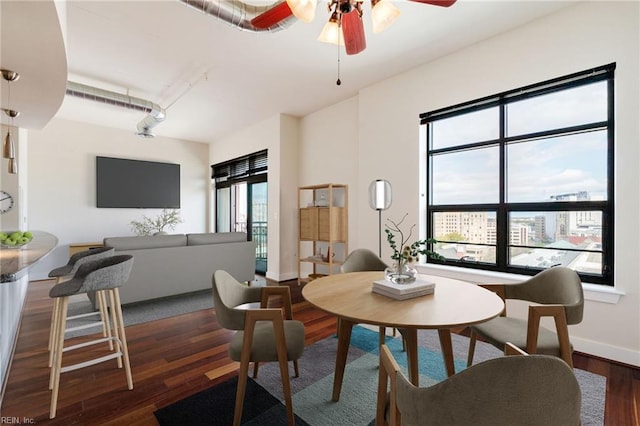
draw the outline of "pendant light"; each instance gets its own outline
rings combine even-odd
[[[11,174],[17,174],[18,170],[15,144],[11,134],[11,130],[14,126],[13,120],[21,114],[18,111],[11,109],[11,100],[10,93],[11,83],[19,79],[19,73],[9,70],[2,69],[1,71],[3,79],[8,82],[8,91],[7,89],[8,97],[7,104],[8,108],[4,108],[3,110],[8,117],[10,122],[8,128],[6,136],[3,143],[3,157],[9,159],[8,168],[8,172]]]

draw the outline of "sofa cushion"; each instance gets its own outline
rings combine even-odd
[[[103,242],[105,247],[112,247],[119,251],[126,250],[136,250],[153,248],[185,246],[187,243],[187,237],[182,234],[177,234],[173,235],[142,236],[122,237],[113,237],[105,238]]]
[[[207,233],[191,234],[187,234],[187,245],[191,246],[200,245],[217,244],[235,242],[247,242],[247,234],[243,232],[223,232],[221,233]]]

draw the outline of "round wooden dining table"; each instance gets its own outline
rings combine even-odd
[[[434,329],[438,330],[446,370],[449,377],[455,373],[451,335],[451,329],[462,327],[486,321],[499,315],[504,309],[504,302],[498,295],[475,284],[450,278],[428,275],[419,275],[420,279],[435,282],[434,293],[404,300],[397,300],[371,291],[374,281],[384,279],[384,272],[354,272],[327,276],[309,282],[302,290],[303,297],[314,306],[338,317],[338,343],[332,400],[338,402],[340,394],[353,325],[361,323],[400,329],[405,341],[409,378],[417,386],[419,381],[418,364],[417,329]]]

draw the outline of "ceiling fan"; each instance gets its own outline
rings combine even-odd
[[[336,44],[344,46],[347,54],[352,55],[362,52],[366,47],[363,20],[363,7],[364,0],[330,0],[328,4],[329,19],[318,38],[319,41]],[[271,8],[251,20],[251,24],[257,28],[269,28],[288,18],[292,15],[305,22],[311,22],[315,15],[317,0],[286,0],[276,4]],[[371,0],[371,15],[374,33],[381,32],[390,26],[400,13],[400,10],[393,5],[390,0]],[[457,0],[409,0],[414,2],[445,7],[451,6]]]

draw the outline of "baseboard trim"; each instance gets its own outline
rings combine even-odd
[[[609,362],[616,362],[634,368],[640,368],[640,352],[620,347],[613,346],[574,336],[571,336],[571,341],[576,351],[583,353],[588,356],[592,356],[604,359]]]
[[[297,279],[298,277],[296,273],[291,273],[275,274],[267,270],[266,277],[267,278],[274,281],[279,282],[287,281]]]

